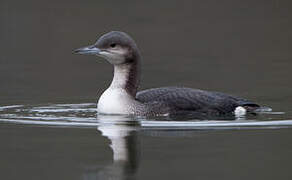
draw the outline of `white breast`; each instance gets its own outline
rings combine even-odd
[[[132,114],[134,113],[133,108],[135,101],[124,89],[118,88],[108,88],[102,95],[99,100],[98,103],[98,112],[104,114]]]

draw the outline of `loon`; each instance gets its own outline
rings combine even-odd
[[[248,113],[252,113],[261,108],[258,104],[239,97],[218,92],[214,92],[190,88],[180,87],[167,87],[155,88],[137,92],[140,81],[140,73],[141,54],[134,40],[126,33],[118,31],[112,31],[101,36],[94,45],[83,47],[72,51],[77,54],[86,54],[99,56],[105,59],[114,66],[114,74],[113,79],[108,89],[104,91],[98,101],[97,109],[99,114],[120,114],[127,115],[150,116],[165,116],[181,114],[195,114],[220,116],[225,115],[244,115]]]

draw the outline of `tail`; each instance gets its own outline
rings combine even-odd
[[[243,107],[248,111],[246,112],[252,113],[256,113],[267,112],[271,112],[272,110],[272,108],[264,106],[260,106],[256,104],[245,104]]]
[[[259,107],[253,111],[257,113],[266,112],[271,112],[272,110],[272,108],[264,106],[261,106]]]

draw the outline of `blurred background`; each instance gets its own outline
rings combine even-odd
[[[112,66],[102,59],[92,56],[73,55],[71,50],[94,43],[100,35],[112,30],[125,31],[133,37],[140,48],[143,58],[143,71],[141,89],[163,86],[170,86],[177,85],[229,93],[251,99],[265,105],[271,106],[275,110],[285,111],[291,107],[292,53],[292,1],[278,0],[228,0],[216,1],[212,0],[180,1],[171,0],[165,1],[140,1],[86,0],[82,1],[72,0],[28,0],[24,1],[10,0],[0,0],[0,50],[0,105],[75,102],[96,102],[98,97],[109,84],[112,77]]]

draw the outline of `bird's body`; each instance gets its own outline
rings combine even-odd
[[[110,87],[103,93],[98,102],[98,112],[104,114],[130,114],[146,116],[161,115],[186,114],[197,114],[217,116],[234,114],[239,110],[238,112],[251,112],[261,107],[257,104],[247,100],[223,93],[207,91],[197,89],[177,87],[166,87],[150,89],[138,92],[137,92],[140,81],[140,66],[141,56],[137,46],[132,38],[126,34],[122,32],[113,31],[102,36],[94,45],[79,49],[74,52],[81,54],[94,54],[104,58],[114,65],[114,76]]]
[[[160,88],[145,90],[137,93],[137,99],[141,102],[147,103],[157,101],[167,104],[174,109],[180,110],[195,111],[217,111],[220,113],[229,113],[235,110],[236,107],[241,106],[258,106],[254,103],[244,99],[229,95],[217,92],[204,91],[202,90],[189,88],[171,87],[163,87],[165,88]]]

